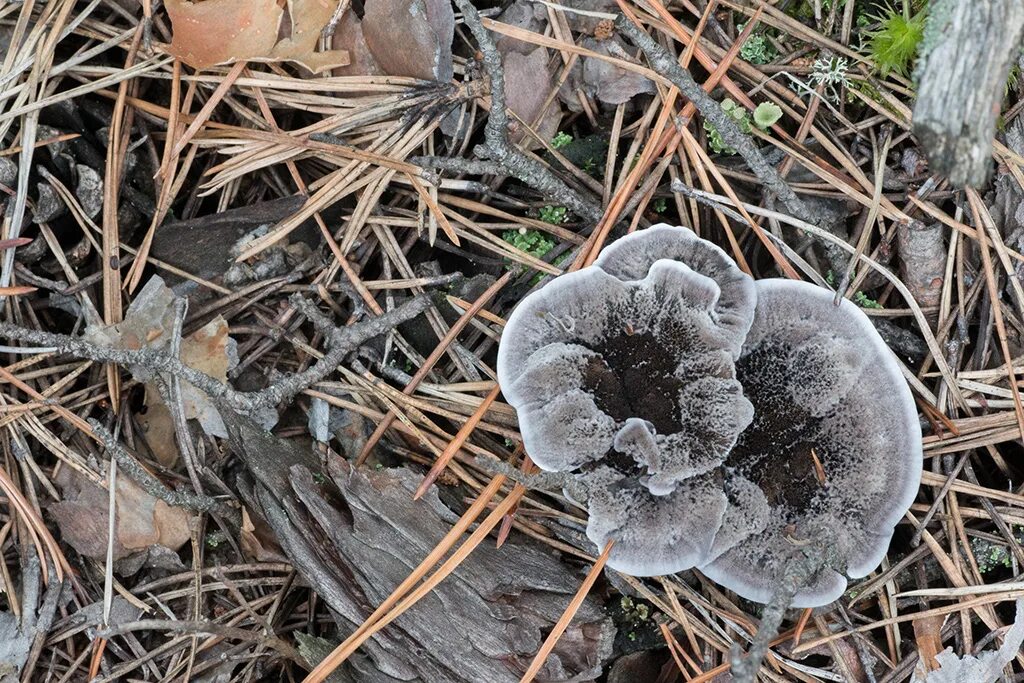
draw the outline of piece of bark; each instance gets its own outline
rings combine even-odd
[[[232,448],[245,462],[257,480],[242,493],[259,506],[295,567],[333,610],[344,637],[357,627],[440,541],[457,518],[432,491],[418,501],[411,499],[421,477],[407,468],[355,471],[339,457],[329,461],[326,478],[312,451],[264,432],[249,421],[234,415],[226,418]],[[485,541],[430,594],[366,643],[361,650],[363,656],[346,663],[344,670],[352,681],[427,681],[440,683],[517,682],[580,584],[581,578],[550,551],[538,545],[520,543],[514,538],[499,549]],[[615,630],[596,598],[588,596],[537,680],[586,682],[598,678],[611,651]]]
[[[937,222],[929,225],[913,219],[908,223],[898,223],[897,232],[902,275],[905,282],[919,305],[926,308],[939,306],[943,286],[946,255],[942,225]]]
[[[1024,28],[1024,4],[1017,0],[936,0],[931,3],[917,74],[918,84],[917,100],[913,112],[913,130],[927,154],[932,170],[946,175],[955,186],[980,186],[986,181],[991,165],[992,141],[996,131],[996,122],[1010,67],[1017,57]]]
[[[243,206],[215,214],[179,221],[169,221],[159,226],[154,235],[150,253],[153,257],[201,278],[212,280],[222,277],[236,261],[231,249],[242,236],[262,226],[272,225],[290,216],[301,208],[305,200],[301,195],[293,195]],[[212,294],[189,280],[167,272],[163,274],[166,283],[180,295],[188,295],[192,305]],[[302,241],[315,245],[320,238],[315,222],[311,218],[288,236],[291,242]]]

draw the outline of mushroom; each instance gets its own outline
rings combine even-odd
[[[794,586],[784,598],[801,607],[827,604],[842,595],[849,577],[861,578],[880,564],[897,523],[916,495],[921,469],[921,434],[915,405],[896,361],[862,310],[847,300],[836,306],[831,292],[807,283],[771,279],[754,282],[720,249],[686,229],[660,225],[624,237],[606,248],[593,266],[562,276],[525,298],[508,319],[498,353],[498,378],[507,400],[517,410],[525,448],[539,468],[568,474],[587,492],[588,536],[599,548],[614,539],[608,566],[636,576],[672,573],[694,567],[744,597],[764,603],[778,602],[781,585]],[[812,564],[795,582],[792,568]]]
[[[590,493],[588,535],[599,547],[615,538],[608,565],[637,576],[671,573],[702,564],[764,525],[767,507],[746,505],[744,515],[728,514],[732,501],[729,491],[751,491],[749,482],[730,482],[720,466],[752,418],[752,409],[735,377],[735,362],[754,313],[754,284],[722,250],[685,229],[659,225],[612,244],[595,266],[562,276],[525,298],[508,319],[498,353],[498,375],[505,397],[517,410],[524,445],[534,462],[544,470],[572,473]]]
[[[734,358],[738,356],[742,341],[746,336],[753,319],[756,296],[753,279],[741,270],[730,256],[715,244],[698,237],[689,229],[660,224],[618,240],[603,250],[594,265],[621,280],[628,281],[644,279],[655,261],[665,259],[683,263],[696,272],[715,281],[719,288],[720,293],[711,314],[717,326],[731,334],[730,345]]]
[[[793,597],[793,606],[810,607],[828,604],[843,594],[848,577],[861,578],[876,568],[885,555],[895,527],[913,501],[919,485],[922,460],[920,425],[913,397],[892,354],[862,310],[844,298],[836,307],[833,293],[809,283],[778,279],[757,281],[757,309],[737,364],[737,376],[754,408],[754,419],[727,457],[725,467],[756,483],[768,500],[768,526],[756,538],[748,537],[701,569],[709,578],[749,599],[767,603],[778,586],[795,549],[808,544],[827,549],[826,565]]]

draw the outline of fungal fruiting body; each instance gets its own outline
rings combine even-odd
[[[825,544],[843,566],[822,569],[794,598],[794,606],[816,606],[834,601],[846,590],[846,577],[861,578],[877,567],[886,553],[894,528],[913,501],[919,485],[922,462],[920,426],[913,398],[894,357],[861,309],[845,298],[836,306],[832,292],[808,283],[781,279],[758,280],[755,317],[737,364],[737,376],[754,408],[754,418],[724,463],[755,482],[767,499],[771,514],[757,542],[742,542],[701,569],[708,577],[750,599],[766,603],[778,577],[764,568],[782,567],[790,550],[805,543]]]
[[[725,252],[686,229],[662,225],[640,231],[607,247],[593,266],[560,277],[525,298],[509,317],[499,349],[498,378],[507,401],[517,409],[525,449],[541,469],[570,473],[588,493],[588,536],[599,548],[614,539],[608,565],[632,575],[659,575],[700,566],[712,579],[751,599],[765,601],[792,548],[829,538],[848,576],[862,576],[879,564],[896,524],[916,492],[921,462],[920,431],[913,402],[894,359],[862,312],[848,301],[833,307],[831,293],[809,284],[777,280],[752,281]],[[796,598],[796,604],[824,604],[837,598],[847,583],[839,571],[824,570]]]

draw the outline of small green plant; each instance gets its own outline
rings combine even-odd
[[[568,215],[568,209],[563,206],[545,206],[540,209],[539,216],[540,220],[553,225],[558,225],[564,222]]]
[[[747,110],[730,98],[726,98],[721,103],[722,108],[736,123],[742,132],[750,134],[753,125],[762,130],[766,130],[781,118],[782,112],[778,106],[768,102],[763,102],[756,107],[752,118]],[[708,134],[709,145],[715,153],[735,154],[736,150],[728,146],[723,140],[719,131],[709,121],[705,120],[703,125]]]
[[[761,130],[766,130],[776,123],[782,116],[782,111],[780,107],[770,102],[762,102],[755,108],[753,116],[753,122],[756,127]]]
[[[1021,73],[1021,68],[1018,63],[1014,63],[1011,67],[1009,72],[1004,90],[1004,98],[1010,95],[1012,91],[1016,89],[1020,81]]]
[[[563,131],[559,131],[550,142],[552,148],[559,150],[567,146],[573,142],[573,136]]]
[[[631,597],[623,596],[620,601],[620,606],[624,617],[623,621],[627,621],[636,624],[647,620],[650,616],[650,610],[648,605],[644,603],[635,603]]]
[[[555,246],[555,241],[545,234],[537,230],[529,230],[525,228],[520,228],[516,230],[508,230],[503,233],[502,238],[518,250],[525,252],[537,258],[541,258]]]
[[[884,307],[875,300],[869,297],[861,291],[857,291],[854,295],[853,299],[855,303],[863,308],[874,309],[883,309]]]
[[[869,16],[871,20],[880,24],[879,28],[868,34],[868,47],[869,55],[877,70],[884,77],[893,72],[908,78],[910,71],[910,67],[917,54],[919,46],[924,36],[925,21],[927,8],[925,7],[912,14],[909,2],[904,1],[902,11],[890,5],[883,8],[881,13]]]
[[[666,198],[662,197],[654,200],[651,206],[654,212],[659,214],[664,213],[667,209],[667,202]]]
[[[983,538],[970,538],[971,550],[974,555],[981,573],[986,574],[999,570],[1011,569],[1013,565],[1013,554],[1006,545],[999,543],[993,543]],[[1012,529],[1015,540],[1019,543],[1024,542],[1024,526],[1013,525]]]
[[[853,296],[853,301],[862,308],[875,309],[884,309],[884,307],[875,300],[869,297],[862,291],[856,291]],[[835,275],[832,270],[828,270],[825,276],[826,283],[832,287],[836,287]]]
[[[764,34],[754,34],[749,37],[741,48],[740,53],[741,58],[748,63],[760,65],[767,64],[777,57],[777,52]]]

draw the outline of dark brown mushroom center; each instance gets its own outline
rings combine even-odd
[[[759,485],[771,506],[787,510],[795,515],[808,511],[821,488],[821,479],[824,469],[819,467],[829,446],[821,441],[820,418],[814,417],[791,401],[786,391],[789,369],[786,361],[790,349],[784,344],[765,343],[738,361],[736,367],[737,377],[754,408],[754,422],[740,435],[725,464]]]
[[[606,339],[596,351],[602,358],[590,361],[584,376],[585,388],[592,393],[599,408],[614,419],[621,422],[631,417],[641,418],[652,423],[659,434],[675,433],[681,428],[678,399],[683,382],[673,375],[679,360],[650,332],[623,333]]]

